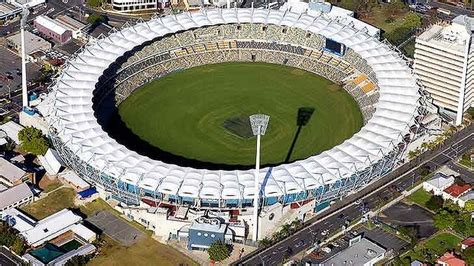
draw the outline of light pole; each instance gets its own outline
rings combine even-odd
[[[27,24],[27,18],[29,14],[29,12],[27,8],[23,8],[23,10],[21,16],[21,24],[20,28],[21,34],[21,53],[22,75],[22,107],[24,108],[28,108],[28,97],[27,87],[26,66],[26,60],[25,33],[25,28]]]
[[[256,158],[255,177],[254,205],[253,220],[254,225],[252,239],[255,243],[258,239],[258,214],[259,188],[259,181],[260,159],[260,142],[261,136],[265,134],[268,124],[270,116],[263,114],[254,114],[249,117],[253,135],[257,136]]]

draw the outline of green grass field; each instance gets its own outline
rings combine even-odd
[[[303,107],[314,107],[315,111],[309,123],[303,126],[290,160],[302,159],[319,153],[341,143],[359,130],[363,124],[362,115],[355,100],[339,86],[323,78],[308,72],[285,66],[262,63],[224,63],[197,67],[180,72],[175,72],[142,87],[124,101],[119,107],[119,114],[127,126],[138,136],[152,145],[170,153],[188,158],[212,163],[252,165],[254,161],[255,147],[255,138],[240,138],[222,126],[229,119],[262,112],[271,116],[266,135],[262,138],[262,164],[283,162],[288,152],[297,129],[296,121],[298,108]]]
[[[426,207],[426,203],[430,200],[433,195],[422,188],[419,189],[409,196],[409,199],[414,202],[421,206]]]

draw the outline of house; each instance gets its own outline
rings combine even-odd
[[[464,250],[470,247],[474,246],[474,237],[469,237],[465,239],[461,242],[461,250]]]
[[[432,178],[424,182],[423,183],[423,188],[425,191],[433,193],[435,195],[442,195],[443,191],[454,183],[455,179],[451,176],[446,176],[445,174],[441,173],[436,173]]]
[[[223,223],[217,218],[200,217],[191,224],[188,233],[188,250],[207,250],[213,243],[217,241],[221,241],[227,243],[232,243],[232,234],[230,237],[226,236],[227,232],[227,224]]]
[[[29,186],[25,182],[7,189],[0,189],[0,218],[2,217],[3,212],[11,208],[13,208],[28,204],[34,201],[34,196]]]
[[[443,190],[442,196],[444,200],[451,200],[457,203],[459,198],[471,190],[471,185],[467,184],[459,184],[455,183]]]
[[[444,255],[437,260],[437,263],[442,266],[465,266],[467,265],[465,261],[456,257],[453,252],[446,252]]]
[[[17,185],[28,179],[28,177],[27,173],[15,165],[11,163],[5,159],[1,157],[0,158],[0,182],[9,187]]]
[[[337,253],[333,256],[326,260],[319,265],[357,265],[370,266],[374,265],[385,257],[386,249],[366,238],[364,238],[360,235],[355,237],[349,241],[349,246],[345,249]]]

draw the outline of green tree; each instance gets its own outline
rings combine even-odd
[[[455,217],[452,213],[447,210],[444,209],[440,211],[435,215],[434,215],[433,219],[435,227],[439,230],[451,228],[455,225],[455,221],[456,221]]]
[[[443,207],[443,202],[444,204],[443,198],[440,196],[434,196],[436,195],[432,196],[431,197],[426,203],[426,207],[430,209],[430,210],[437,211]]]
[[[463,251],[463,256],[468,265],[474,265],[474,247],[470,247]]]
[[[26,246],[24,240],[17,236],[13,242],[12,246],[10,247],[13,252],[20,255],[24,254],[25,250],[26,250]]]
[[[224,242],[220,241],[221,240],[213,242],[208,250],[208,252],[209,258],[214,261],[221,261],[225,259],[230,256],[230,250],[228,246]]]
[[[33,127],[27,127],[19,131],[18,136],[21,143],[20,147],[22,151],[31,153],[35,155],[44,155],[48,149],[49,146],[47,141],[40,130]]]
[[[404,25],[407,27],[412,28],[417,28],[421,26],[422,22],[421,17],[417,14],[413,12],[411,12],[407,14],[404,19],[405,19]]]
[[[264,238],[259,241],[259,246],[263,247],[267,247],[271,245],[272,243],[273,242],[269,239],[265,237],[266,238]]]
[[[392,1],[384,6],[384,12],[386,15],[386,16],[390,18],[395,16],[398,12],[402,11],[405,7],[405,6],[403,2],[396,0],[398,1]]]
[[[107,23],[108,21],[108,19],[106,15],[96,13],[91,13],[87,19],[87,22],[92,24],[93,25],[97,25],[101,23]]]
[[[464,207],[467,212],[473,212],[474,210],[474,200],[469,200],[465,203],[465,207]]]
[[[101,0],[87,0],[87,5],[91,7],[98,7],[102,5],[103,1]]]
[[[86,265],[91,259],[91,255],[87,255],[83,256],[77,255],[79,256],[75,256],[68,260],[65,264],[65,266],[79,266]]]

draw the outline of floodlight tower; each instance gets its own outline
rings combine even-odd
[[[26,68],[26,61],[25,34],[25,28],[27,24],[27,18],[29,14],[29,12],[28,8],[23,8],[23,10],[21,16],[21,24],[20,28],[21,36],[21,53],[22,75],[22,105],[23,109],[28,108],[28,93],[27,89]]]
[[[263,114],[254,114],[249,117],[252,129],[253,135],[257,136],[256,158],[255,177],[254,205],[253,220],[254,222],[252,239],[255,243],[258,239],[258,208],[259,208],[258,204],[260,191],[259,190],[259,181],[260,159],[260,144],[261,136],[265,134],[268,124],[270,116]]]

